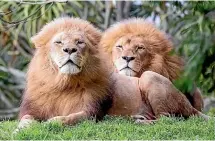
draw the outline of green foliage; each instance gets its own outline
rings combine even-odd
[[[213,140],[215,137],[214,131],[215,125],[215,120],[210,120],[207,122],[200,118],[193,117],[187,120],[172,118],[162,117],[159,121],[152,125],[147,125],[135,124],[131,119],[127,119],[110,117],[106,117],[104,121],[96,123],[93,121],[84,121],[74,126],[63,126],[58,123],[38,123],[34,124],[29,128],[25,129],[14,135],[11,134],[17,126],[17,122],[12,121],[8,121],[0,122],[0,139],[3,140],[54,140],[75,140],[79,139],[84,140],[93,140],[97,139],[102,140],[148,140],[155,139],[170,140],[174,139],[175,140]]]
[[[210,114],[207,114],[211,116],[215,115],[215,108],[213,107],[211,108],[210,109],[208,113]]]
[[[213,2],[199,2],[201,3],[197,3],[190,9],[192,12],[192,18],[191,15],[185,15],[185,17],[179,22],[190,23],[179,30],[181,32],[177,32],[176,36],[178,36],[181,38],[178,51],[182,54],[187,58],[186,64],[185,71],[181,80],[185,85],[186,81],[198,82],[197,83],[197,85],[200,86],[205,94],[209,94],[214,93],[215,89],[215,56],[215,45],[214,34],[215,24],[213,20],[209,15],[210,9],[215,8],[215,3]],[[190,83],[185,86],[192,88],[191,87],[192,83]],[[189,88],[187,89],[190,90]]]

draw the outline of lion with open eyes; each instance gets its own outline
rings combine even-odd
[[[122,74],[128,76],[136,77],[140,77],[146,71],[153,71],[160,74],[164,76],[172,81],[178,78],[180,73],[183,68],[183,62],[181,58],[176,55],[171,55],[172,48],[172,43],[167,39],[165,34],[157,29],[152,24],[145,22],[143,19],[133,18],[118,23],[106,30],[100,42],[100,46],[105,49],[105,50],[109,55],[110,60],[113,62],[113,68],[117,73]],[[203,107],[203,101],[201,95],[201,93],[197,87],[193,94],[185,94],[195,108],[201,111]]]

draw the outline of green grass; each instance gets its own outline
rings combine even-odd
[[[201,118],[193,117],[187,120],[172,118],[162,117],[159,121],[152,125],[142,125],[134,123],[131,119],[123,118],[106,117],[102,122],[95,123],[94,121],[90,121],[86,120],[74,126],[63,126],[58,123],[36,123],[32,125],[32,126],[21,131],[15,135],[12,134],[18,123],[17,121],[8,121],[0,122],[0,140],[31,140],[29,139],[37,140],[41,140],[54,139],[58,140],[75,139],[87,139],[85,140],[94,139],[115,139],[119,140],[124,139],[134,139],[138,140],[143,139],[147,140],[150,139],[180,139],[184,140],[187,139],[198,140],[202,139],[213,140],[215,139],[215,121],[213,120],[205,121]]]

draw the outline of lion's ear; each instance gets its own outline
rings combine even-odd
[[[99,29],[95,28],[93,25],[89,25],[91,26],[88,26],[84,28],[85,32],[85,36],[86,36],[88,41],[89,41],[92,46],[98,47],[98,45],[100,41],[102,33]]]
[[[44,41],[42,37],[39,35],[34,35],[36,36],[31,37],[31,42],[34,44],[35,48],[38,48],[44,45]]]
[[[34,44],[36,48],[39,48],[45,46],[51,39],[56,33],[57,31],[57,27],[54,27],[54,24],[50,23],[52,24],[45,25],[40,32],[38,32],[35,36],[31,37],[31,40],[33,44]]]
[[[52,40],[51,39],[54,34],[55,33],[49,32],[45,31],[47,30],[43,30],[41,31],[36,35],[32,37],[31,38],[31,42],[36,46],[34,47],[39,48],[44,46],[50,41],[48,40]]]
[[[95,33],[97,34],[90,33],[92,34],[87,34],[87,37],[90,42],[93,46],[98,46],[99,43],[101,38],[101,34],[99,34]]]

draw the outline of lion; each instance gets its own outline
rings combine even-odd
[[[108,69],[109,65],[104,58],[105,54],[98,45],[102,34],[88,22],[77,18],[60,18],[46,25],[32,40],[36,47],[36,51],[28,69],[27,78],[27,86],[22,101],[20,109],[18,130],[28,126],[34,121],[59,121],[67,125],[72,125],[84,119],[88,119],[94,117],[99,120],[106,114],[115,115],[131,116],[142,123],[147,123],[156,119],[162,115],[173,114],[178,114],[187,117],[194,115],[200,116],[208,119],[209,117],[203,114],[194,108],[183,94],[174,87],[172,83],[168,79],[161,75],[151,71],[147,71],[142,74],[140,78],[126,76],[115,73]]]
[[[146,71],[152,71],[160,74],[164,76],[172,81],[179,77],[184,65],[183,60],[179,56],[171,54],[173,47],[172,43],[168,39],[165,34],[159,30],[153,25],[140,18],[132,18],[120,22],[114,25],[105,31],[100,42],[100,46],[105,49],[105,51],[109,54],[110,58],[113,63],[113,68],[117,73],[128,76],[136,77],[140,77]],[[197,87],[192,94],[190,93],[186,94],[187,98],[188,98],[193,106],[200,111],[202,110],[203,106],[203,101],[200,90]]]
[[[101,37],[101,32],[88,22],[77,18],[72,18],[67,17],[63,18],[60,18],[53,21],[44,26],[40,32],[31,39],[37,49],[30,63],[27,74],[27,83],[23,98],[21,103],[19,116],[20,122],[18,130],[27,126],[35,120],[38,121],[47,121],[60,120],[64,122],[62,123],[71,125],[76,123],[82,119],[86,119],[94,117],[98,120],[102,118],[105,112],[108,108],[109,100],[111,101],[110,95],[109,84],[110,83],[105,74],[107,73],[101,64],[101,61],[98,57],[97,47]]]

